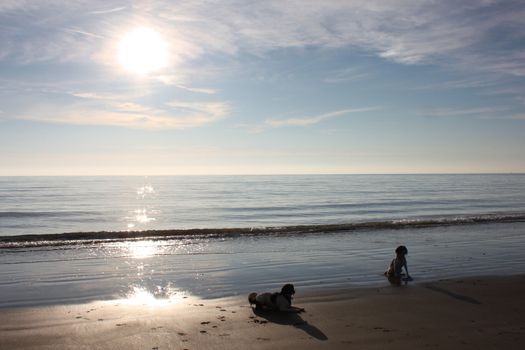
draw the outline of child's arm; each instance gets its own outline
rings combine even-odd
[[[411,276],[409,275],[407,263],[406,259],[405,258],[404,264],[404,268],[406,272],[406,277],[407,279],[411,279]]]

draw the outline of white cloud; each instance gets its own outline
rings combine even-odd
[[[109,8],[105,9],[97,10],[89,12],[89,14],[94,15],[108,14],[110,13],[119,12],[127,8],[124,6],[122,7]]]
[[[123,98],[124,96],[119,95],[115,94],[106,94],[97,92],[87,91],[81,91],[77,92],[70,92],[70,95],[80,98],[86,99],[103,100],[118,100]]]
[[[151,77],[151,81],[206,95],[216,94],[218,90],[199,84],[195,76],[206,76],[214,57],[229,58],[238,54],[266,55],[283,48],[302,48],[313,47],[357,50],[403,64],[429,63],[446,65],[464,70],[489,72],[490,78],[460,82],[456,85],[491,85],[490,80],[499,75],[525,76],[525,25],[525,3],[516,0],[458,2],[454,0],[432,1],[408,0],[389,1],[359,0],[350,1],[330,0],[272,0],[246,3],[240,0],[224,0],[220,2],[155,0],[144,2],[109,0],[102,4],[80,1],[43,0],[39,1],[5,0],[0,3],[0,48],[0,60],[27,64],[35,62],[76,62],[116,67],[115,46],[125,31],[139,25],[151,26],[168,39],[172,64],[168,70]],[[105,101],[106,105],[87,108],[82,116],[71,117],[64,109],[54,117],[42,117],[41,120],[82,123],[97,122],[110,125],[124,125],[127,120],[132,127],[159,125],[202,125],[223,118],[228,112],[227,104],[206,102],[194,103],[173,102],[157,110],[141,109],[145,106],[135,105],[132,98],[77,90],[73,95],[86,100]],[[266,120],[264,128],[311,125],[352,111],[344,110],[308,117]],[[349,69],[331,73],[324,82],[334,83],[368,78],[369,72]],[[435,116],[489,114],[488,110],[436,110],[426,114]],[[92,111],[104,112],[105,118],[88,117]],[[186,111],[186,115],[174,114],[164,107]],[[116,73],[109,78],[126,80]],[[94,77],[99,82],[106,78]]]
[[[500,1],[471,1],[458,3],[454,0],[434,2],[414,0],[383,1],[361,0],[350,1],[330,0],[321,1],[305,0],[246,2],[235,0],[217,2],[199,1],[177,1],[159,0],[142,3],[107,1],[103,7],[95,8],[88,2],[65,2],[48,0],[39,2],[23,1],[4,1],[0,7],[0,20],[6,19],[0,39],[6,57],[16,57],[17,61],[78,60],[93,57],[94,52],[102,50],[100,37],[116,39],[124,29],[138,25],[151,24],[170,40],[174,65],[186,64],[195,58],[216,53],[234,55],[240,51],[255,54],[264,54],[280,48],[317,46],[334,48],[355,47],[372,52],[383,58],[406,64],[423,62],[454,65],[461,68],[497,72],[521,76],[525,75],[525,49],[522,44],[525,37],[525,3],[516,0]],[[68,23],[76,23],[75,32],[64,33],[60,28],[69,28]],[[108,55],[97,55],[97,59],[106,60]],[[78,34],[84,35],[84,40],[79,40]],[[11,44],[16,37],[16,45]]]
[[[512,86],[508,86],[499,88],[493,88],[483,92],[482,94],[485,95],[517,95],[521,94],[523,89],[519,87],[510,85]],[[516,97],[516,99],[520,100],[520,97]]]
[[[180,102],[169,102],[169,108],[164,109],[156,108],[130,102],[113,102],[107,105],[111,108],[93,107],[80,104],[66,107],[37,105],[15,118],[19,119],[50,123],[61,123],[77,125],[98,125],[148,129],[185,129],[205,126],[225,117],[229,111],[229,105],[223,102],[196,102],[192,103]]]
[[[316,46],[325,47],[356,47],[376,53],[381,57],[405,64],[428,62],[448,63],[469,68],[492,70],[520,75],[524,64],[519,59],[519,49],[510,49],[514,55],[501,55],[491,49],[492,32],[509,31],[516,40],[525,36],[521,18],[525,17],[525,7],[514,1],[505,1],[498,4],[482,1],[459,4],[455,1],[425,2],[413,0],[389,1],[301,1],[267,1],[250,3],[250,6],[243,6],[237,1],[223,1],[220,6],[211,6],[207,2],[186,3],[171,10],[167,7],[162,16],[175,24],[181,32],[192,35],[202,47],[208,48],[202,52],[218,51],[232,54],[241,51],[261,54],[279,48]],[[488,60],[482,65],[468,66],[471,61],[482,63],[480,56]],[[502,64],[495,64],[499,60],[504,60]]]
[[[101,35],[97,35],[97,34],[84,31],[74,28],[64,28],[64,31],[72,33],[74,33],[90,37],[101,39],[105,39],[105,37]]]
[[[192,92],[207,94],[216,94],[218,90],[214,89],[208,88],[203,88],[189,87],[181,85],[174,85],[178,88]]]
[[[493,74],[482,77],[478,76],[470,78],[460,79],[441,82],[435,83],[430,83],[422,85],[417,85],[410,88],[415,90],[432,89],[441,89],[445,90],[454,89],[459,89],[478,88],[485,89],[484,94],[499,94],[497,93],[507,94],[509,90],[506,87],[505,89],[499,88],[495,88],[496,86],[504,84],[509,84],[508,79],[500,79]]]
[[[371,73],[362,69],[363,68],[359,68],[351,67],[353,68],[348,68],[332,72],[326,77],[323,81],[327,83],[340,83],[345,82],[362,80],[371,76]]]
[[[111,104],[114,106],[114,110],[122,112],[136,113],[151,114],[157,114],[161,112],[157,109],[146,106],[140,104],[129,102],[119,102]]]
[[[166,105],[178,111],[190,114],[194,120],[198,120],[202,123],[206,124],[223,118],[229,113],[230,109],[228,104],[224,102],[196,102],[174,101],[170,101]]]
[[[93,125],[110,125],[135,128],[147,128],[151,129],[162,128],[180,129],[204,126],[226,117],[230,111],[229,103],[219,101],[202,101],[190,102],[179,100],[174,100],[164,103],[156,103],[154,107],[135,102],[141,94],[128,93],[116,94],[85,91],[69,92],[69,94],[81,99],[79,103],[74,104],[69,107],[55,106],[43,106],[35,107],[17,118],[45,122]],[[76,109],[79,113],[74,112]]]
[[[306,126],[317,124],[326,120],[334,118],[353,113],[362,113],[371,111],[379,109],[376,107],[366,107],[364,108],[345,109],[334,111],[312,116],[306,116],[294,118],[282,119],[269,119],[265,120],[264,124],[256,127],[251,131],[259,132],[269,128],[277,128],[282,127],[297,126],[301,127]]]
[[[479,107],[475,108],[449,108],[433,109],[426,111],[420,113],[427,116],[444,117],[465,116],[476,116],[483,117],[492,116],[498,113],[508,110],[508,108],[496,107]]]
[[[181,76],[169,75],[159,75],[154,78],[167,85],[173,86],[184,90],[197,93],[208,94],[217,94],[217,89],[205,88],[191,87],[180,84],[180,81],[185,81]]]

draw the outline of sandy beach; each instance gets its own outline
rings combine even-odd
[[[401,287],[387,285],[377,288],[298,292],[294,304],[305,308],[307,312],[300,314],[257,313],[248,306],[244,296],[221,299],[196,299],[188,297],[165,304],[142,302],[131,304],[126,301],[107,301],[85,304],[27,308],[2,309],[0,313],[0,349],[253,349],[350,349],[407,349],[427,348],[436,349],[517,349],[525,339],[525,275],[507,277],[489,277],[446,280],[421,284],[414,283]]]

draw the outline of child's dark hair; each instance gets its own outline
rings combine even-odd
[[[408,254],[408,250],[405,245],[401,245],[397,247],[395,251],[396,254],[401,254],[405,255]]]

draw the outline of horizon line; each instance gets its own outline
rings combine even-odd
[[[383,173],[339,173],[230,173],[215,173],[205,174],[199,173],[177,174],[106,174],[87,174],[53,175],[49,174],[29,175],[4,175],[0,174],[0,178],[11,177],[167,177],[200,176],[283,176],[327,176],[350,175],[366,175],[370,176],[387,175],[525,175],[525,172],[445,172],[441,173],[437,172],[415,172]]]

